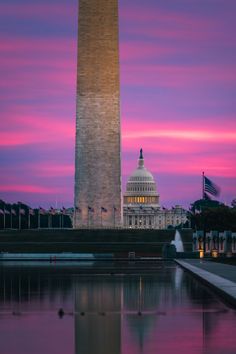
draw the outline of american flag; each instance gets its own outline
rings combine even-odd
[[[34,210],[30,208],[29,210],[29,214],[32,215],[34,215]]]
[[[62,214],[64,214],[65,216],[66,212],[66,208],[64,207],[63,206],[61,210]]]
[[[204,177],[204,192],[207,192],[214,196],[218,196],[220,193],[220,188],[218,186],[205,176]]]
[[[16,215],[16,211],[13,209],[11,209],[11,213],[12,215]]]
[[[44,209],[40,207],[39,208],[39,212],[41,215],[45,214],[45,209]]]
[[[51,215],[55,215],[56,211],[53,207],[50,207],[49,212]]]

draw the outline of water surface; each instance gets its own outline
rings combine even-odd
[[[106,265],[104,269],[102,264],[57,264],[19,265],[9,264],[0,266],[0,354],[146,354],[171,354],[177,352],[181,354],[236,354],[236,312],[223,303],[209,290],[174,263],[159,263],[149,267],[150,271],[133,263],[120,265]],[[60,308],[64,310],[58,314]]]

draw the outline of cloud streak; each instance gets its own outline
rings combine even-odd
[[[144,131],[134,132],[128,133],[123,135],[123,139],[135,139],[158,138],[163,138],[176,139],[185,140],[204,141],[224,142],[228,144],[230,141],[236,143],[236,132],[216,132],[200,130],[196,131],[197,130],[159,130],[155,131]]]
[[[146,165],[155,175],[161,195],[161,202],[168,205],[183,203],[187,205],[198,196],[199,178],[203,169],[222,186],[222,200],[229,202],[236,194],[235,166],[236,110],[235,102],[236,88],[236,70],[235,61],[236,49],[235,34],[236,28],[234,16],[235,2],[230,0],[215,3],[213,12],[211,0],[192,2],[181,0],[177,6],[174,0],[167,3],[163,0],[132,1],[120,0],[120,38],[121,94],[123,189],[127,176],[135,169],[139,147],[144,147]],[[31,3],[23,0],[2,1],[0,5],[0,95],[1,99],[0,114],[0,198],[15,201],[19,198],[35,205],[49,206],[57,199],[69,205],[73,203],[74,154],[76,102],[77,18],[77,0],[44,1]]]

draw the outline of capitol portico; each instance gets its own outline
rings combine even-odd
[[[123,207],[123,220],[125,228],[143,228],[164,229],[171,227],[181,226],[187,222],[187,212],[181,206],[177,205],[171,209],[161,208],[159,202],[160,197],[157,188],[153,175],[146,169],[144,165],[143,151],[141,148],[138,162],[138,166],[129,178],[126,186],[126,190],[124,194]]]

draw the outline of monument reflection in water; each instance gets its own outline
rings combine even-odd
[[[130,270],[127,264],[123,272],[114,270],[114,274],[103,275],[93,274],[88,275],[80,274],[82,265],[74,266],[61,266],[57,265],[33,267],[27,266],[17,267],[8,265],[0,267],[0,353],[9,354],[48,354],[97,354],[134,354],[174,353],[177,349],[180,354],[218,353],[231,354],[235,353],[236,343],[236,312],[229,308],[198,282],[173,263],[160,263],[148,274],[144,274],[139,268]],[[59,308],[63,308],[64,314],[58,315]]]

